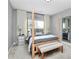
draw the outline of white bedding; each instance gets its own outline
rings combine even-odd
[[[35,36],[35,40],[44,39],[56,37],[57,36],[51,35],[44,35],[42,36]],[[30,52],[30,50],[32,42],[32,36],[29,41],[28,51]]]

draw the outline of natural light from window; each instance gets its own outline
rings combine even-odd
[[[35,21],[35,28],[39,29],[43,29],[44,27],[44,21],[40,21],[39,20]]]

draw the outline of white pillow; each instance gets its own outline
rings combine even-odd
[[[36,32],[36,35],[42,35],[44,33],[40,32]]]

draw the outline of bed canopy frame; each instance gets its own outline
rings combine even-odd
[[[32,59],[34,59],[35,55],[35,50],[34,52],[35,47],[34,49],[35,45],[34,43],[35,35],[35,9],[33,9],[32,12]],[[57,26],[57,28],[59,32],[60,28],[58,28],[58,26],[60,26],[60,22]],[[59,37],[59,41],[61,37],[60,35],[56,36]],[[59,21],[59,19],[61,18],[57,17]]]
[[[34,42],[35,36],[35,9],[33,9],[32,12],[32,59],[34,59],[36,51],[35,53],[35,46]]]
[[[32,15],[32,59],[34,59],[35,54],[34,49],[34,41],[35,37],[34,39],[35,33],[34,35],[35,31],[35,28],[34,30],[35,26],[35,13],[34,15],[35,10],[33,8]]]

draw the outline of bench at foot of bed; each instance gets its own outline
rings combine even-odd
[[[41,52],[42,59],[44,59],[44,53],[58,48],[60,49],[63,54],[63,44],[59,42],[54,42],[50,43],[41,45],[38,46],[39,57]]]

